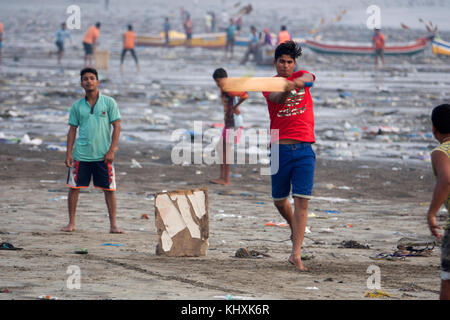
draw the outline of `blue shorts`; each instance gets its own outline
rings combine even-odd
[[[311,143],[301,142],[301,143],[285,145],[281,144],[272,145],[271,154],[271,170],[272,196],[273,200],[281,200],[285,199],[289,196],[292,188],[292,196],[310,199],[312,192],[314,179],[315,161],[315,154],[311,147]]]
[[[80,161],[74,161],[73,166],[69,170],[67,180],[67,186],[74,189],[88,188],[90,184],[91,178],[93,178],[94,187],[109,191],[115,191],[116,189],[114,163],[106,163],[103,161],[90,162]]]

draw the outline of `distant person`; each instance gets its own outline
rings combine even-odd
[[[236,24],[233,21],[233,19],[230,19],[229,24],[226,30],[226,39],[225,54],[225,58],[228,58],[228,53],[232,54],[231,55],[230,58],[232,58],[233,57],[237,28]]]
[[[205,15],[205,32],[208,33],[212,32],[212,17],[210,12],[207,12]]]
[[[287,28],[284,24],[282,27],[281,25],[281,30],[278,35],[277,38],[277,45],[288,41],[292,41],[292,37],[288,31],[287,32]]]
[[[184,22],[184,27],[186,38],[186,44],[187,46],[191,46],[192,37],[193,27],[193,23],[191,18],[189,14],[187,14],[186,19]]]
[[[275,206],[281,215],[289,224],[291,232],[292,249],[288,261],[300,271],[308,271],[301,261],[301,249],[304,237],[308,213],[308,202],[312,194],[315,165],[315,154],[311,145],[315,143],[313,101],[309,91],[310,83],[315,82],[315,76],[306,70],[293,71],[296,67],[296,59],[300,57],[302,52],[301,47],[292,41],[281,43],[275,50],[274,63],[277,73],[276,77],[284,77],[287,81],[284,92],[262,92],[266,100],[270,117],[271,147],[270,161],[271,165],[271,174],[272,196]],[[294,201],[294,211],[289,198],[291,194]]]
[[[211,17],[211,31],[213,34],[216,30],[216,23],[217,25],[216,17],[215,13],[211,11],[210,13]]]
[[[70,33],[67,29],[66,23],[62,23],[60,29],[55,33],[56,41],[55,43],[57,47],[57,54],[58,56],[57,61],[59,66],[61,63],[62,58],[64,54],[64,47],[65,41],[66,39],[70,39],[70,43],[72,44],[72,38]]]
[[[265,28],[264,30],[264,34],[263,45],[266,45],[273,46],[272,36],[271,35],[268,29],[269,28]]]
[[[65,163],[68,168],[67,186],[69,187],[68,202],[69,224],[60,231],[71,232],[75,230],[75,218],[80,189],[89,187],[92,178],[95,187],[103,190],[108,210],[110,225],[110,233],[124,233],[117,227],[116,216],[116,200],[115,193],[116,187],[114,163],[114,153],[117,149],[121,128],[120,124],[121,116],[116,101],[112,98],[100,93],[98,87],[100,83],[97,71],[92,68],[85,68],[80,72],[81,80],[81,86],[85,92],[85,96],[74,103],[71,108],[68,122],[69,126],[67,137],[67,149]],[[78,138],[75,137],[79,128]]]
[[[210,181],[211,183],[225,185],[230,185],[231,159],[231,148],[234,143],[238,143],[241,135],[243,124],[242,115],[239,106],[248,98],[248,94],[245,92],[223,92],[223,79],[228,77],[226,70],[219,68],[213,72],[213,78],[220,90],[221,98],[224,110],[224,127],[218,147],[221,160],[220,169],[220,177]],[[236,104],[235,98],[239,96],[239,100]]]
[[[137,71],[140,71],[138,60],[135,50],[135,41],[136,35],[133,29],[132,25],[128,25],[128,31],[124,33],[123,38],[123,47],[121,55],[120,66],[120,71],[123,72],[123,64],[125,56],[128,50],[129,51],[130,51],[134,60],[136,65]]]
[[[2,51],[4,35],[4,27],[1,21],[0,23],[0,65],[2,62]]]
[[[94,52],[95,52],[98,41],[98,39],[100,35],[100,29],[101,23],[97,22],[95,25],[90,27],[85,34],[84,38],[83,39],[83,45],[85,53],[84,59],[84,63],[85,67],[94,65],[92,63]]]
[[[166,17],[164,22],[163,27],[165,39],[165,44],[168,45],[169,43],[169,33],[171,28],[170,24],[169,19],[170,18]]]
[[[375,68],[379,67],[378,66],[378,57],[380,57],[382,62],[382,66],[384,67],[385,63],[384,59],[385,39],[384,35],[381,33],[380,29],[375,29],[375,32],[372,38],[372,42],[375,49]]]
[[[438,240],[442,240],[441,257],[441,283],[440,300],[450,300],[450,236],[449,232],[450,228],[450,216],[449,212],[450,208],[450,104],[443,104],[434,108],[431,115],[432,128],[434,136],[441,145],[432,151],[431,156],[432,168],[437,180],[430,205],[427,214],[428,225],[432,235],[435,236]],[[442,228],[437,224],[436,216],[438,212],[444,203],[448,214],[444,235],[437,231]]]
[[[250,55],[253,55],[254,59],[256,59],[259,46],[259,36],[258,38],[256,27],[252,26],[250,27],[251,33],[247,50],[242,60],[241,61],[241,65],[244,65],[248,60]]]

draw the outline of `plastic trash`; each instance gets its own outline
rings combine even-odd
[[[284,227],[289,227],[289,224],[285,223],[277,222],[270,221],[266,223],[265,226],[269,226]]]
[[[384,291],[375,289],[377,290],[372,291],[374,292],[367,291],[364,295],[364,297],[373,298],[391,297],[393,297],[392,295]]]
[[[342,212],[338,210],[326,210],[325,213],[330,214],[341,214]]]
[[[102,246],[109,246],[122,247],[125,245],[121,244],[107,243],[103,243]]]
[[[132,161],[132,163],[130,167],[133,168],[142,168],[142,167],[138,161],[133,158]]]
[[[42,295],[38,297],[39,299],[44,300],[58,300],[58,298],[50,295]]]

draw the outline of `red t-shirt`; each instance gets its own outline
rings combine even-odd
[[[313,102],[309,90],[309,86],[301,89],[294,89],[284,104],[278,104],[271,101],[269,99],[270,92],[263,92],[263,94],[266,99],[270,118],[271,142],[275,142],[282,139],[292,139],[304,142],[315,143],[314,128],[314,123]],[[309,72],[304,70],[301,70],[293,73],[287,80],[293,80]],[[279,137],[277,139],[272,130],[279,129]],[[312,73],[314,79],[315,81],[315,77]]]

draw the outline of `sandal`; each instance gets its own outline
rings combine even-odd
[[[24,248],[18,248],[14,247],[11,243],[4,242],[0,244],[0,250],[21,250]]]

